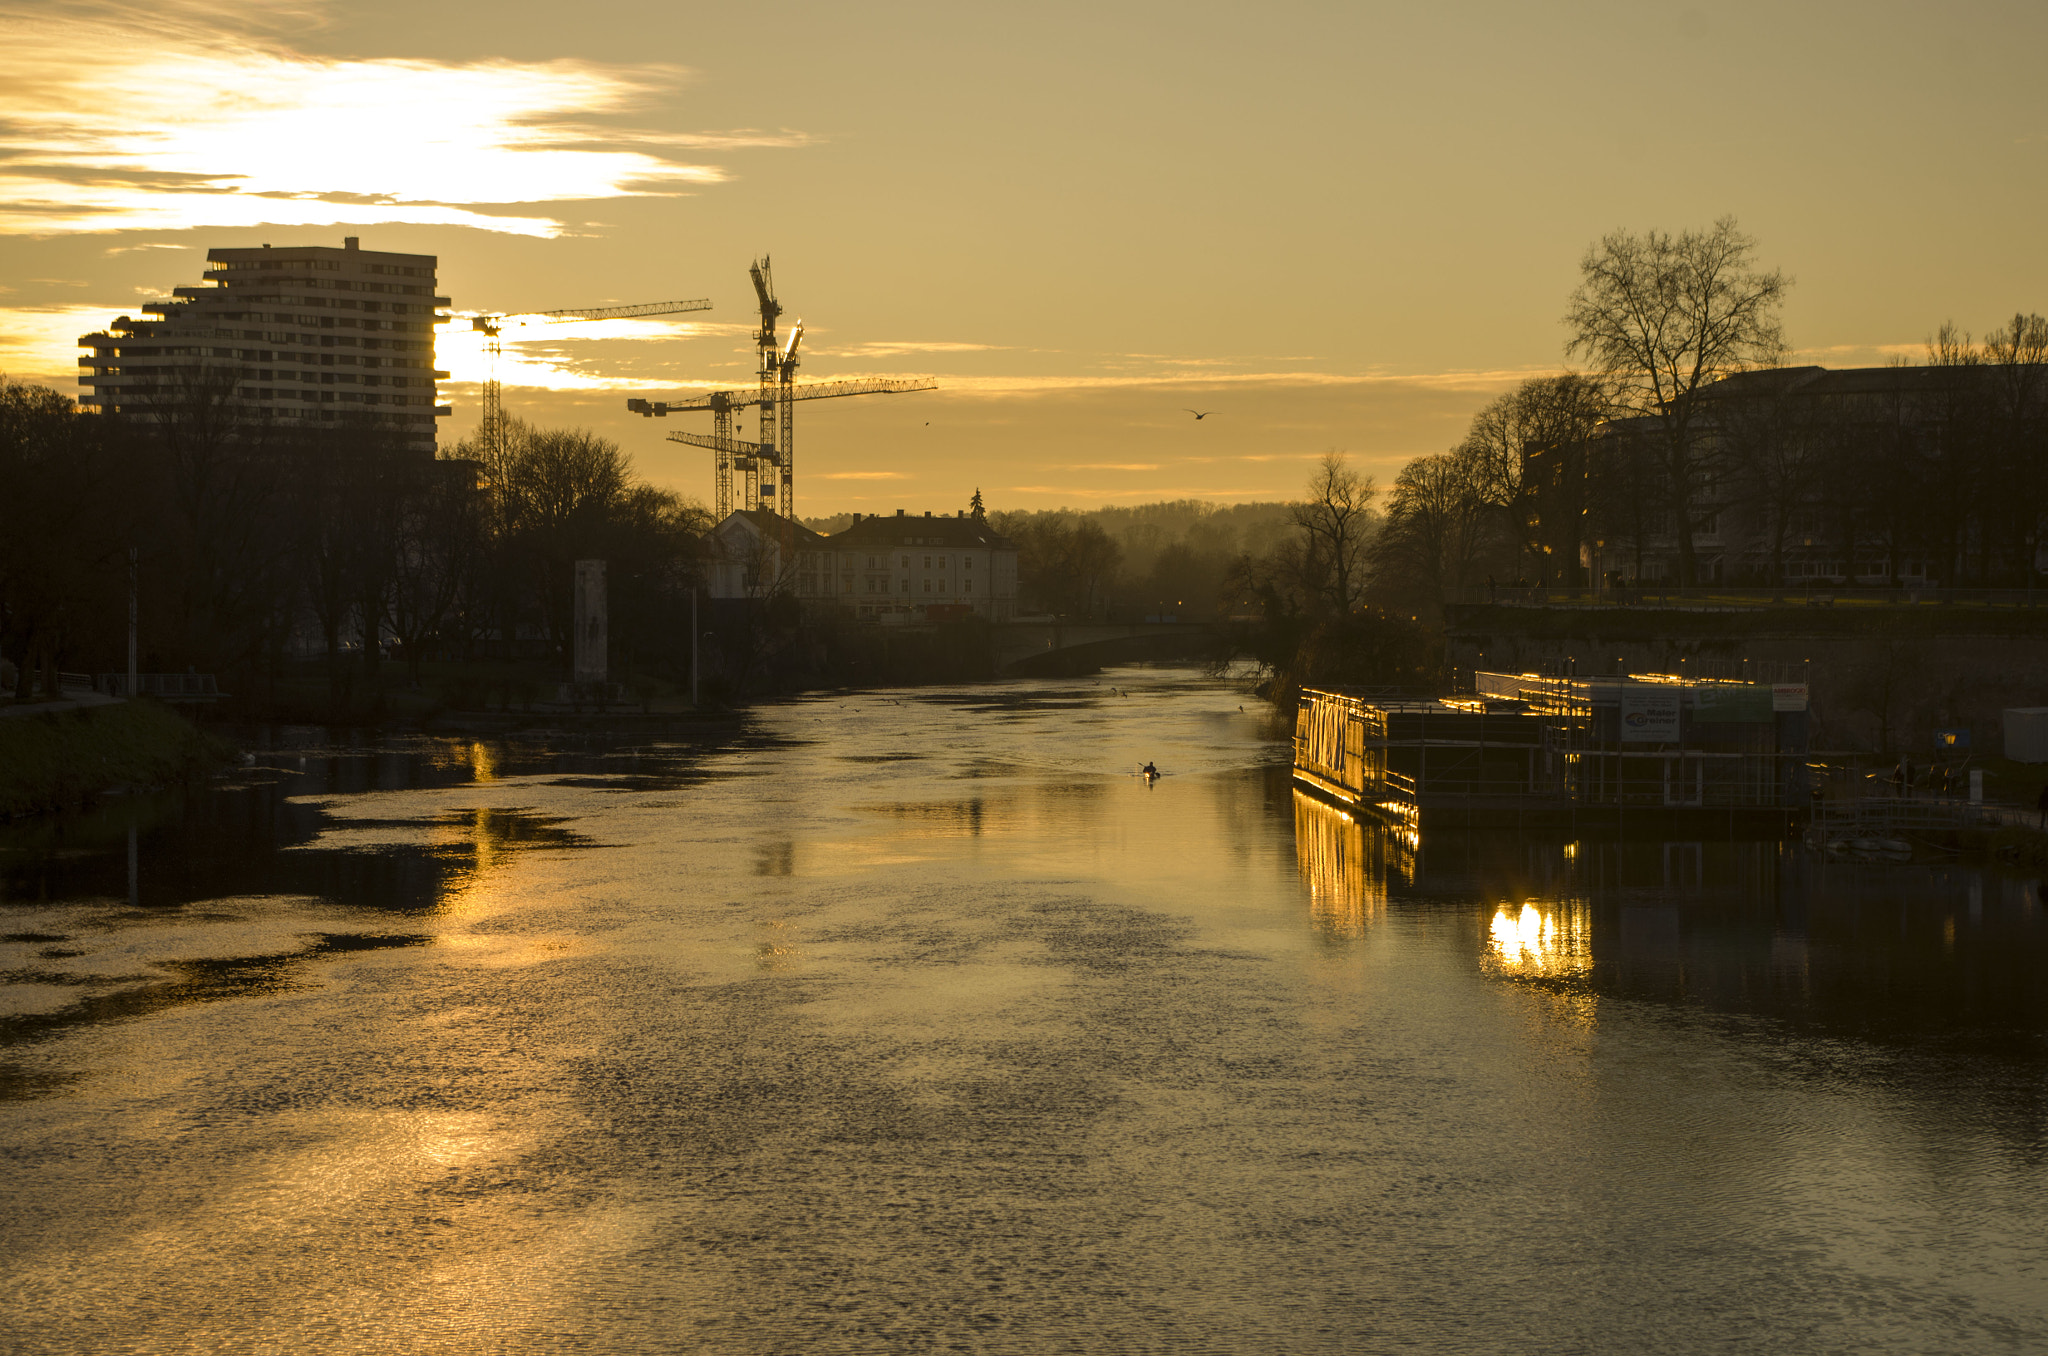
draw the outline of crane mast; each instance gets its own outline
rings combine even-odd
[[[770,258],[766,254],[749,266],[760,317],[757,331],[758,385],[753,389],[717,391],[686,400],[655,402],[629,398],[627,408],[646,417],[665,417],[669,412],[708,411],[714,416],[712,435],[672,433],[668,440],[713,450],[715,503],[720,521],[736,509],[772,508],[785,518],[794,518],[793,404],[798,400],[937,389],[933,381],[879,379],[844,381],[801,387],[795,383],[803,325],[797,321],[784,341],[778,333],[783,307],[775,295]],[[757,442],[735,438],[733,417],[750,405],[757,406]]]
[[[505,428],[501,388],[497,373],[502,351],[502,331],[507,321],[515,325],[527,323],[529,319],[552,323],[658,316],[712,309],[711,299],[700,299],[547,311],[515,316],[499,313],[483,313],[472,316],[472,330],[486,335],[487,371],[482,393],[482,406],[477,436],[488,473],[495,478],[502,474]]]
[[[772,475],[781,470],[778,438],[781,408],[779,387],[781,382],[778,325],[782,307],[775,296],[769,255],[750,265],[749,274],[758,299],[760,320],[757,336],[759,363],[758,437],[765,456],[753,459],[754,469],[748,472],[746,508],[762,507],[761,499],[776,498],[784,517],[792,516],[794,490],[787,474],[779,476],[779,484],[767,482],[762,472]]]

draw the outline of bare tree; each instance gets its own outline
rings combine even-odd
[[[1367,552],[1376,518],[1371,505],[1376,492],[1370,477],[1357,473],[1344,453],[1332,451],[1324,455],[1310,481],[1308,501],[1294,506],[1291,519],[1303,534],[1301,565],[1309,588],[1328,609],[1341,616],[1350,613],[1361,601],[1368,578]]]
[[[1584,515],[1583,485],[1541,484],[1529,474],[1527,454],[1531,448],[1564,449],[1583,443],[1609,414],[1611,403],[1603,383],[1581,374],[1568,372],[1554,376],[1529,379],[1515,390],[1495,399],[1475,415],[1466,437],[1456,451],[1468,461],[1481,498],[1502,517],[1519,551],[1528,555],[1538,582],[1551,582],[1577,563],[1580,520]],[[1561,544],[1568,551],[1565,560],[1554,559]]]
[[[1767,556],[1771,587],[1782,597],[1789,548],[1796,528],[1810,512],[1833,464],[1832,452],[1840,420],[1829,420],[1813,400],[1801,396],[1779,383],[1768,388],[1723,400],[1713,420],[1739,493],[1743,497],[1756,525],[1756,537]]]
[[[1423,584],[1429,604],[1440,605],[1469,584],[1488,543],[1491,514],[1482,489],[1479,461],[1468,453],[1459,450],[1412,459],[1397,476],[1390,497],[1385,523],[1375,542],[1375,560],[1383,572]]]
[[[398,510],[386,614],[390,628],[403,650],[412,684],[418,686],[425,650],[442,639],[473,585],[483,543],[485,503],[459,461],[444,459],[409,469]]]
[[[1985,499],[1986,536],[2001,546],[2005,576],[2021,583],[2031,579],[2041,543],[2042,502],[2048,479],[2042,465],[2048,437],[2048,320],[2037,314],[2015,313],[2008,324],[1986,337],[1984,348],[1989,363],[1991,407],[1989,413],[1994,429],[1991,476],[2005,492]]]
[[[1612,233],[1590,248],[1581,263],[1582,281],[1571,297],[1565,319],[1570,332],[1566,353],[1586,355],[1597,373],[1611,382],[1619,401],[1655,422],[1661,456],[1661,490],[1679,547],[1682,584],[1697,582],[1693,534],[1714,475],[1705,460],[1697,422],[1697,397],[1702,388],[1734,372],[1778,363],[1785,346],[1778,312],[1792,281],[1779,271],[1762,272],[1752,265],[1757,241],[1739,231],[1733,217],[1723,217],[1708,231]]]

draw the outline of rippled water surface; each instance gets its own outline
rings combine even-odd
[[[278,731],[242,782],[204,795],[0,830],[0,1346],[19,1352],[650,1352],[2027,1351],[2048,1349],[2048,926],[2038,882],[1957,868],[1824,867],[1777,843],[1533,842],[1483,835],[1416,842],[1357,826],[1289,789],[1284,756],[1229,687],[1157,669],[1071,682],[822,697],[767,710],[720,745],[591,738],[353,744],[310,731]],[[1173,774],[1148,787],[1127,771],[1149,757]]]

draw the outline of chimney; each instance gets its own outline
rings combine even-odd
[[[344,237],[344,249],[352,251],[359,249],[359,237]]]
[[[928,510],[924,512],[924,516],[928,519],[932,517],[932,512]]]
[[[901,517],[905,516],[905,511],[900,508],[896,512],[896,516]]]

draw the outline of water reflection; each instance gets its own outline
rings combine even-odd
[[[1,1326],[53,1351],[238,1349],[325,1353],[391,1349],[644,1352],[1557,1350],[1685,1352],[1707,1338],[1748,1351],[2015,1351],[2048,1345],[2048,1300],[2033,1281],[2048,1204],[2041,1158],[2044,923],[2036,884],[1969,870],[1840,873],[1772,843],[1540,841],[1389,833],[1294,794],[1283,758],[1232,692],[1193,675],[1120,677],[1113,698],[1075,682],[792,701],[714,752],[641,744],[302,740],[268,760],[291,769],[169,807],[0,831],[0,963],[19,1024],[0,1030],[8,1175],[0,1188]],[[1123,770],[1150,757],[1175,774],[1146,789]]]
[[[1308,889],[1310,915],[1317,929],[1334,937],[1358,937],[1385,914],[1390,874],[1404,878],[1413,870],[1412,836],[1376,825],[1368,827],[1349,814],[1298,789],[1292,793],[1298,873]]]
[[[1566,977],[1585,973],[1592,968],[1592,936],[1591,911],[1582,900],[1557,901],[1540,908],[1536,901],[1524,902],[1516,912],[1507,903],[1497,907],[1490,923],[1487,960],[1493,973],[1512,976]]]
[[[1770,841],[1539,841],[1498,835],[1438,833],[1419,845],[1407,829],[1358,822],[1312,797],[1295,793],[1295,844],[1310,926],[1326,935],[1354,937],[1391,916],[1461,912],[1473,922],[1473,959],[1485,976],[1568,992],[1679,1003],[1887,1038],[1938,1035],[2014,1049],[2030,1048],[2048,1024],[2048,923],[2040,882],[1971,866],[1903,867],[1826,862],[1793,844]]]

